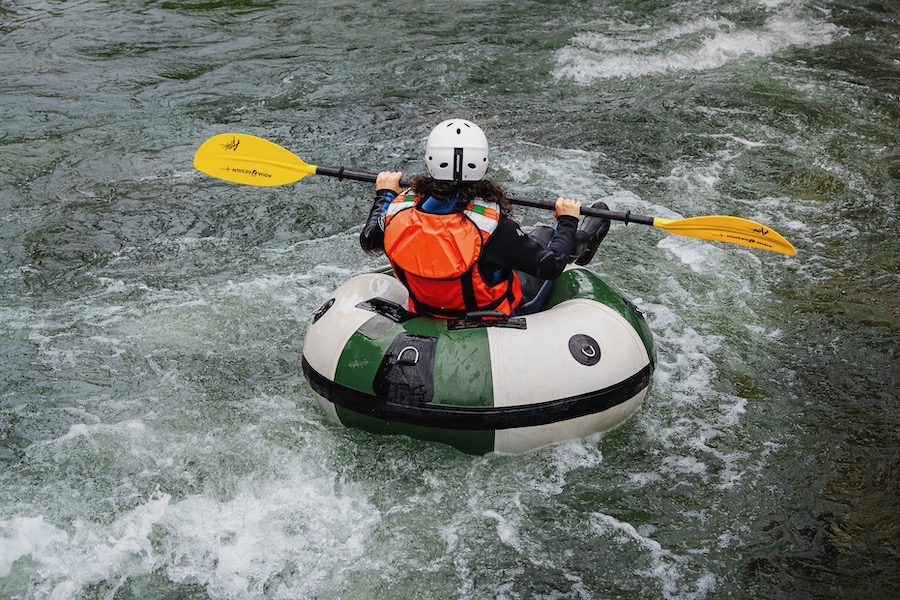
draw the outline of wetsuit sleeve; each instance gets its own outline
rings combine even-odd
[[[568,263],[574,244],[575,232],[578,226],[578,219],[572,216],[564,215],[558,219],[555,232],[545,247],[526,235],[513,220],[502,218],[484,251],[484,259],[498,267],[519,270],[543,279],[555,279],[562,273]]]
[[[391,190],[383,189],[377,191],[375,200],[366,223],[360,235],[360,244],[363,250],[368,254],[372,256],[377,256],[383,253],[384,247],[384,222],[382,218],[388,206],[396,196],[395,192]]]

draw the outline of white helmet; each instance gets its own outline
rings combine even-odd
[[[468,120],[460,119],[450,119],[438,124],[431,132],[426,143],[426,163],[429,173],[437,181],[478,181],[484,178],[488,165],[488,146],[486,136],[478,126]]]

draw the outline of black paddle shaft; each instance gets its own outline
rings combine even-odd
[[[652,226],[654,218],[641,215],[634,215],[629,212],[619,212],[583,206],[580,210],[581,215],[599,217],[629,223],[637,223]],[[316,174],[338,178],[340,180],[345,179],[364,182],[375,183],[377,176],[369,173],[350,171],[343,168],[329,168],[316,166]],[[546,201],[512,196],[507,197],[511,204],[554,211],[555,203]],[[408,180],[401,180],[399,184],[403,187],[408,185]]]

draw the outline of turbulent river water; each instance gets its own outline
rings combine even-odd
[[[350,1],[200,0],[125,2],[6,0],[0,11],[0,598],[543,598],[889,598],[900,588],[900,368],[900,251],[897,244],[900,165],[900,6],[890,0],[568,0]],[[466,456],[445,446],[345,429],[326,420],[300,370],[300,353],[311,313],[348,277],[386,264],[363,254],[356,240],[373,195],[368,185],[311,177],[290,187],[258,188],[227,184],[192,170],[193,151],[210,135],[237,130],[271,139],[315,165],[421,172],[424,140],[433,124],[455,115],[479,122],[492,142],[492,175],[517,195],[605,200],[613,209],[674,218],[723,213],[761,221],[794,242],[796,257],[670,235],[656,228],[615,224],[590,267],[644,309],[658,344],[654,385],[641,411],[614,432],[517,455]],[[517,209],[525,228],[550,219],[538,209]]]

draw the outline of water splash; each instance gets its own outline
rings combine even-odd
[[[632,29],[620,28],[601,32],[582,32],[575,35],[567,46],[557,52],[554,74],[557,79],[570,79],[584,86],[598,80],[614,78],[635,78],[669,73],[674,74],[717,69],[735,61],[768,57],[792,47],[812,47],[829,43],[842,32],[839,27],[817,18],[797,16],[792,9],[771,15],[760,27],[745,27],[725,18],[699,18],[687,23],[659,28],[648,26]]]

